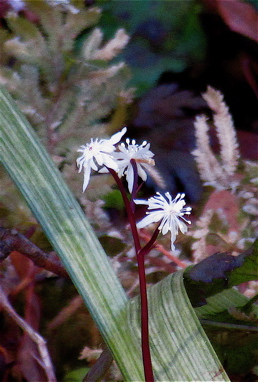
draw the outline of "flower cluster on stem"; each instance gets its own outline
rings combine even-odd
[[[115,134],[109,139],[96,139],[79,148],[78,152],[83,153],[77,160],[77,165],[79,168],[79,172],[84,171],[83,192],[87,188],[92,170],[99,172],[109,172],[114,178],[121,193],[125,206],[134,241],[135,250],[138,264],[141,304],[141,334],[143,362],[146,382],[154,382],[149,343],[148,314],[148,309],[146,279],[144,264],[144,258],[151,250],[155,244],[157,237],[160,232],[164,235],[170,231],[171,235],[171,249],[174,250],[174,243],[179,230],[183,233],[186,233],[187,229],[186,223],[191,223],[183,215],[189,215],[191,211],[191,207],[185,207],[184,194],[179,194],[173,199],[169,192],[166,192],[164,196],[159,193],[147,200],[135,199],[138,188],[138,177],[146,182],[148,170],[155,164],[153,158],[154,154],[150,150],[150,144],[145,141],[140,145],[136,144],[135,140],[126,139],[126,143],[122,143],[116,146],[127,131],[125,127],[121,131]],[[150,240],[144,247],[141,247],[140,239],[137,228],[142,228],[153,223],[158,223]],[[134,211],[135,204],[142,204],[148,206],[146,215],[140,222],[136,223]],[[129,200],[123,184],[120,178],[125,175],[128,186],[128,189],[131,194],[131,200]]]
[[[189,224],[192,223],[182,215],[189,215],[191,212],[191,207],[184,207],[186,203],[184,200],[185,194],[178,194],[173,200],[169,192],[165,192],[165,197],[158,192],[157,191],[156,196],[152,197],[147,200],[133,200],[137,204],[141,204],[148,205],[148,210],[145,216],[141,221],[137,223],[137,227],[142,228],[155,222],[160,222],[158,228],[164,236],[169,230],[171,233],[171,249],[175,250],[174,243],[179,229],[182,233],[186,233],[187,229],[185,222]]]

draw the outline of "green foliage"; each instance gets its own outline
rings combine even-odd
[[[257,280],[258,276],[258,240],[256,240],[250,249],[247,250],[238,256],[232,256],[226,253],[216,253],[206,258],[195,265],[189,268],[185,271],[184,278],[187,292],[194,306],[196,306],[205,303],[207,297],[211,296],[233,286],[253,280]]]
[[[133,75],[131,82],[132,86],[137,86],[137,94],[140,95],[154,85],[162,73],[166,71],[181,72],[186,69],[189,65],[203,60],[205,52],[206,44],[205,36],[200,23],[199,16],[202,8],[200,4],[194,0],[184,1],[154,1],[150,0],[142,1],[115,1],[113,2],[100,0],[96,3],[101,5],[104,11],[104,16],[101,21],[102,27],[110,37],[113,33],[117,25],[124,26],[128,32],[132,36],[132,40],[128,45],[124,51],[123,56],[132,69]]]
[[[120,211],[121,211],[124,209],[124,205],[122,197],[120,192],[118,191],[120,190],[113,190],[103,197],[103,199],[105,203],[104,208],[114,208]]]
[[[229,374],[244,374],[249,372],[257,363],[258,359],[256,350],[256,346],[258,338],[258,308],[256,304],[258,296],[249,299],[234,289],[227,289],[233,286],[253,280],[257,280],[258,260],[258,241],[257,239],[250,249],[236,257],[225,254],[216,254],[201,261],[201,262],[185,271],[184,276],[184,281],[188,295],[193,305],[196,306],[195,310],[213,346],[223,365],[226,365],[226,369]]]
[[[239,285],[239,284],[250,281],[254,280],[258,280],[258,240],[256,240],[251,248],[238,256],[239,259],[243,261],[242,265],[239,267],[234,268],[229,276],[229,286]]]
[[[196,314],[201,321],[204,329],[223,365],[225,365],[226,369],[229,374],[236,374],[245,375],[257,365],[258,360],[257,351],[258,329],[258,308],[256,303],[258,296],[256,296],[250,300],[236,290],[232,288],[223,291],[211,297],[207,297],[207,304],[195,309]]]
[[[152,353],[152,359],[154,371],[159,370],[159,374],[155,375],[155,380],[160,381],[206,381],[215,380],[228,381],[227,376],[219,363],[215,353],[204,333],[203,329],[194,312],[185,290],[182,271],[178,271],[168,276],[148,290],[150,328],[150,337]],[[128,307],[128,311],[131,324],[130,327],[130,332],[134,333],[134,338],[140,342],[140,323],[139,310],[135,309],[139,304],[139,297],[131,299]]]
[[[63,382],[77,382],[83,380],[83,379],[89,370],[89,368],[81,368],[74,370],[67,373],[63,380]]]
[[[0,75],[0,83],[4,85],[14,97],[19,107],[25,114],[42,139],[45,145],[58,164],[65,170],[75,155],[76,148],[96,135],[100,136],[108,131],[108,124],[101,121],[120,104],[128,104],[126,84],[129,78],[129,72],[124,63],[112,61],[127,43],[128,37],[121,28],[110,41],[103,45],[103,34],[99,28],[93,28],[99,22],[101,15],[101,10],[96,7],[85,8],[83,1],[76,1],[71,4],[53,3],[45,1],[26,1],[26,8],[34,16],[30,18],[12,13],[7,14],[6,19],[8,30],[1,30],[0,37],[0,51],[4,54],[1,58]],[[67,170],[67,178],[71,174]],[[116,129],[117,125],[110,128]]]

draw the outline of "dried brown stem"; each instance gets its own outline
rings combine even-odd
[[[65,278],[69,278],[68,274],[62,265],[62,264],[50,258],[49,255],[44,252],[29,240],[25,236],[13,229],[6,229],[0,227],[0,261],[8,257],[11,252],[16,251],[27,257],[33,261],[36,266],[43,268],[60,276]]]

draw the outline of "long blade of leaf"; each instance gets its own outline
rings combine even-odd
[[[38,137],[6,91],[2,89],[0,93],[0,159],[26,200],[35,216],[61,259],[99,328],[104,338],[112,352],[126,380],[142,381],[143,375],[140,348],[135,347],[128,332],[124,329],[123,314],[127,300],[126,296],[100,244],[77,202],[71,193],[43,146],[39,141]]]

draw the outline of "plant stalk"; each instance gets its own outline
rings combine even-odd
[[[125,206],[127,213],[129,222],[132,232],[136,254],[138,266],[139,282],[140,288],[141,310],[141,341],[143,362],[145,379],[146,382],[154,382],[153,370],[152,366],[149,341],[148,306],[147,294],[146,279],[144,261],[144,256],[142,256],[141,251],[142,251],[139,237],[136,225],[135,218],[132,205],[133,197],[129,202],[126,192],[122,183],[117,173],[113,169],[109,169],[117,184],[121,193]],[[135,181],[138,181],[138,176],[134,175],[134,180],[133,191],[136,187]],[[137,171],[137,167],[133,165],[134,173]]]

